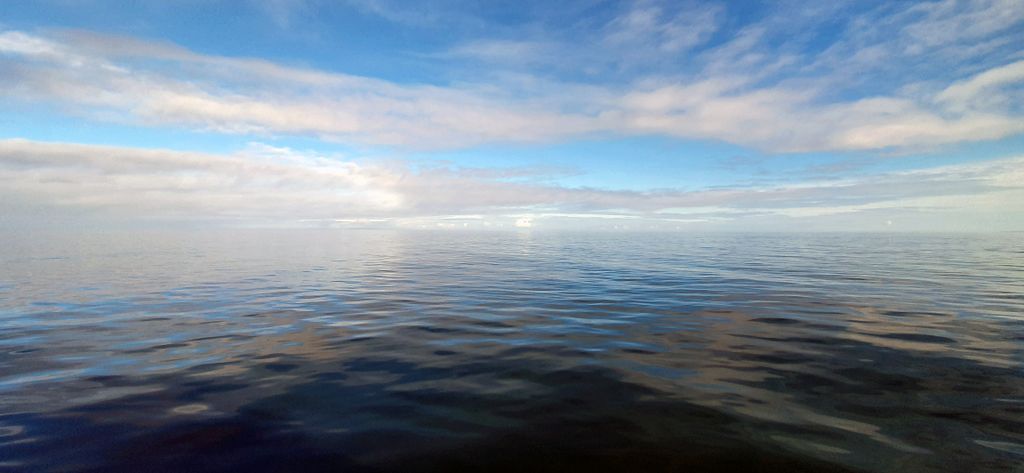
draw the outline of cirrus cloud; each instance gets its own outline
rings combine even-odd
[[[903,9],[875,9],[847,21],[847,29],[825,48],[800,49],[801,34],[793,34],[792,46],[778,38],[790,30],[778,17],[769,17],[711,43],[724,11],[720,7],[673,11],[653,2],[638,4],[593,29],[588,42],[606,50],[616,65],[649,72],[614,82],[582,82],[536,73],[535,68],[558,61],[583,70],[596,63],[597,51],[581,49],[554,35],[542,40],[484,38],[456,47],[432,60],[454,61],[483,56],[512,59],[487,75],[432,84],[412,84],[280,64],[262,60],[206,55],[170,44],[78,31],[35,33],[8,31],[0,33],[0,93],[9,100],[49,103],[77,116],[160,127],[177,127],[256,136],[297,135],[347,143],[413,149],[465,148],[483,144],[550,142],[592,135],[658,134],[689,139],[719,140],[772,152],[786,152],[925,148],[950,143],[996,139],[1024,132],[1020,92],[1022,61],[1000,53],[1022,17],[997,1],[920,3]],[[918,75],[891,78],[892,87],[860,88],[856,76],[889,73],[888,65],[951,54],[956,50],[985,51],[984,61],[970,63],[927,80]],[[649,64],[675,53],[691,58],[684,69],[655,70]],[[821,27],[811,15],[792,20],[808,30]],[[950,29],[951,37],[936,36],[939,27]],[[898,31],[893,41],[885,41],[885,30]],[[960,16],[976,19],[968,24]]]

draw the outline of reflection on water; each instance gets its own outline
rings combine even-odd
[[[451,470],[754,471],[1015,471],[1024,460],[1024,235],[970,236],[738,236],[494,234],[307,231],[227,231],[168,234],[3,236],[0,265],[0,471],[447,471]]]

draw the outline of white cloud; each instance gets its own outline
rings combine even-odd
[[[794,27],[820,27],[814,15],[795,16],[792,27],[776,16],[745,27],[721,44],[692,53],[693,72],[635,77],[625,83],[583,84],[509,71],[480,80],[449,85],[413,85],[247,59],[203,55],[173,45],[79,32],[43,35],[12,31],[0,33],[0,95],[7,100],[50,102],[86,118],[254,135],[303,135],[350,143],[427,149],[467,147],[486,143],[545,142],[595,134],[661,134],[685,138],[721,140],[774,152],[929,147],[948,143],[996,139],[1024,132],[1020,92],[1022,62],[1000,62],[994,56],[946,73],[940,78],[907,82],[905,77],[867,94],[851,93],[860,75],[884,74],[912,54],[944,54],[954,45],[973,48],[1001,39],[1022,14],[1009,11],[1005,2],[982,2],[921,4],[903,9],[878,8],[853,21],[832,45],[819,53],[800,52],[796,47],[774,47],[780,36],[800,38]],[[608,23],[594,51],[584,51],[553,40],[483,39],[457,47],[447,54],[507,60],[529,70],[531,61],[562,61],[575,68],[603,53],[628,62],[647,53],[660,60],[702,44],[721,22],[722,8],[680,9],[643,1]],[[952,37],[935,37],[936,28],[952,29]]]
[[[57,44],[48,40],[16,31],[7,31],[0,34],[0,53],[15,54],[20,54],[30,56],[44,57],[51,56],[59,56],[61,47]]]
[[[928,48],[940,47],[963,40],[988,36],[1009,29],[1024,20],[1024,12],[1018,0],[942,0],[944,1],[925,2],[912,6],[900,15],[914,19],[903,28],[902,32],[910,41],[904,48],[910,53],[918,53]]]
[[[544,56],[548,56],[553,45],[533,40],[499,40],[489,39],[468,42],[451,49],[444,56],[448,57],[476,59],[491,62],[529,63],[537,60]],[[551,59],[546,57],[543,59]]]
[[[7,195],[19,200],[119,214],[160,216],[326,218],[342,211],[351,215],[387,212],[403,205],[403,196],[391,189],[400,177],[385,170],[332,159],[275,152],[272,148],[257,147],[232,155],[193,153],[7,140],[0,142],[0,179]]]
[[[793,185],[640,192],[576,188],[502,180],[500,172],[489,176],[442,168],[415,171],[403,164],[360,162],[256,144],[230,155],[11,140],[0,142],[0,210],[9,215],[21,212],[40,214],[56,211],[98,217],[206,219],[233,221],[317,222],[342,225],[461,226],[554,227],[553,222],[589,221],[596,225],[629,220],[631,225],[671,225],[753,221],[768,218],[780,226],[781,219],[896,210],[936,216],[929,224],[942,224],[943,214],[1004,215],[1004,226],[1024,225],[1024,158],[1017,158]]]
[[[153,125],[176,125],[232,133],[276,133],[313,135],[328,139],[423,148],[459,146],[498,141],[538,141],[593,130],[590,118],[480,94],[470,90],[424,86],[402,86],[374,79],[284,67],[263,61],[202,56],[170,46],[120,38],[74,35],[59,47],[91,60],[68,62],[66,54],[50,54],[49,49],[28,46],[45,41],[16,31],[0,35],[8,43],[0,65],[8,66],[8,86],[0,91],[12,98],[54,101],[79,114],[112,114]],[[189,75],[181,78],[162,69],[147,67],[153,58],[174,62]]]
[[[1001,93],[1000,89],[1005,86],[1024,82],[1024,60],[985,71],[967,79],[954,83],[935,96],[937,101],[946,105],[952,110],[960,112],[971,109],[1001,109],[1012,103],[1017,102],[1010,97]]]
[[[679,53],[705,42],[718,28],[722,9],[716,5],[703,6],[699,8],[681,8],[671,11],[664,5],[649,1],[634,2],[626,12],[612,20],[606,27],[607,32],[604,41],[610,45],[634,48],[634,54],[640,54],[645,49],[653,49],[660,53]]]

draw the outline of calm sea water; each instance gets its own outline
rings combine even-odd
[[[55,235],[27,233],[0,237],[0,471],[878,471],[1022,472],[1024,452],[1024,234],[937,236],[903,235],[730,235],[471,233],[240,230],[166,233]]]

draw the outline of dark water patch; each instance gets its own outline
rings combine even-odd
[[[777,325],[791,325],[803,323],[799,320],[789,318],[769,317],[762,317],[760,318],[755,318],[750,321],[754,322]]]
[[[881,312],[887,316],[898,317],[950,317],[950,315],[937,312],[930,312],[924,311],[914,312],[908,311],[890,310]]]
[[[744,359],[775,365],[781,365],[799,363],[807,363],[815,361],[817,359],[815,356],[806,354],[781,352],[772,352],[745,356]]]
[[[929,343],[948,344],[955,343],[955,340],[945,337],[916,333],[893,333],[889,334],[883,334],[875,335],[880,337],[901,340],[924,343]]]
[[[304,471],[330,471],[338,467],[358,471],[552,471],[585,468],[596,471],[676,471],[684,470],[714,471],[845,471],[834,465],[787,452],[767,449],[745,440],[743,430],[752,427],[746,422],[717,410],[685,402],[662,399],[656,390],[621,380],[615,373],[600,369],[575,369],[550,373],[548,381],[559,380],[559,394],[531,404],[504,394],[440,396],[421,390],[395,395],[374,385],[347,387],[336,384],[310,383],[295,386],[282,393],[244,405],[237,414],[224,418],[181,420],[157,428],[72,418],[62,425],[79,445],[58,459],[60,464],[77,466],[80,471],[138,471],[236,471],[291,471],[300,460]],[[48,444],[19,449],[25,458],[34,452],[42,463],[55,458],[45,454]],[[57,428],[48,418],[22,419],[18,423]]]

